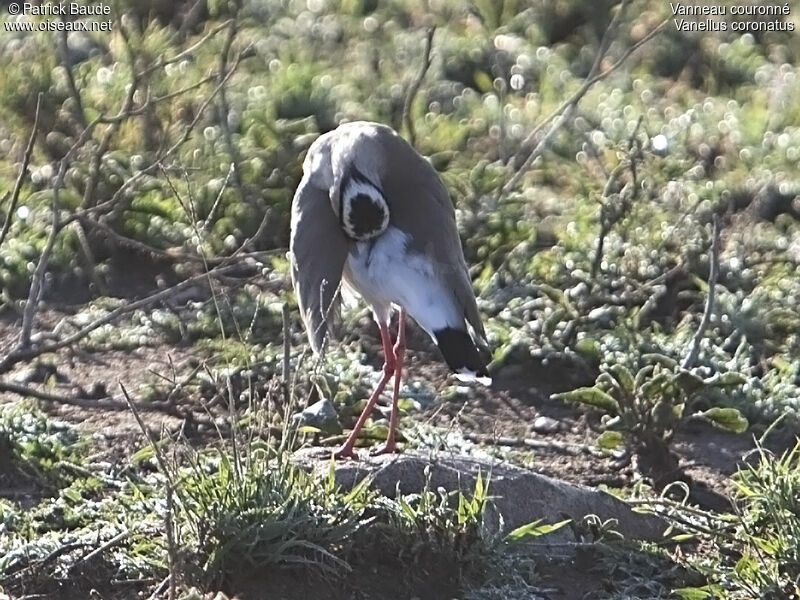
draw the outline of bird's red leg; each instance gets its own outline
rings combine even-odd
[[[365,422],[371,413],[378,398],[383,391],[388,381],[395,372],[396,364],[395,359],[395,355],[392,348],[390,333],[386,324],[379,323],[379,326],[385,359],[383,367],[383,375],[361,414],[353,429],[342,446],[334,452],[334,458],[340,458],[353,457],[355,443],[359,433]]]
[[[406,346],[405,341],[405,327],[406,315],[404,309],[400,309],[399,316],[397,340],[393,350],[395,366],[394,375],[394,384],[388,436],[384,445],[376,449],[372,454],[377,455],[381,454],[392,453],[396,451],[396,435],[398,415],[398,405],[399,391],[404,363],[404,359]]]

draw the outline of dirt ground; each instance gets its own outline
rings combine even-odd
[[[568,367],[547,365],[531,360],[530,364],[508,367],[495,376],[491,388],[475,384],[468,399],[435,400],[412,418],[442,427],[456,427],[468,438],[488,446],[505,445],[510,437],[519,451],[531,454],[526,466],[540,473],[591,486],[623,487],[631,483],[632,473],[612,457],[600,457],[588,450],[598,433],[583,409],[549,399],[550,394],[592,383],[593,374],[569,372]],[[99,353],[62,351],[55,362],[63,382],[55,385],[67,396],[77,390],[102,389],[121,399],[119,383],[131,390],[159,375],[170,378],[173,368],[179,375],[203,359],[203,355],[192,347],[161,344],[126,350],[109,350]],[[730,492],[728,479],[742,459],[754,446],[751,432],[736,436],[696,421],[677,434],[675,445],[681,464],[694,479],[721,493]],[[130,411],[42,401],[41,405],[48,413],[77,425],[83,430],[106,442],[103,446],[117,458],[141,446],[141,432]],[[411,335],[407,373],[411,379],[422,379],[439,391],[454,383],[445,365],[439,361],[435,350],[421,334]],[[185,418],[195,415],[201,420],[206,411],[200,406],[177,404],[143,413],[144,421],[155,430],[177,431]],[[0,322],[0,352],[8,348],[17,331],[13,321],[3,318]],[[557,431],[537,432],[533,426],[537,417],[547,417],[557,422]],[[376,337],[364,343],[376,370],[380,364]],[[9,375],[11,379],[30,367],[20,366]],[[43,320],[54,321],[58,313],[51,313]],[[534,446],[525,446],[522,440],[531,440]]]
[[[531,360],[529,364],[512,366],[498,373],[491,388],[476,386],[467,399],[441,400],[441,395],[412,418],[443,428],[456,428],[467,438],[494,452],[507,447],[515,460],[542,474],[589,486],[630,487],[636,478],[632,468],[623,461],[591,451],[597,433],[592,416],[578,408],[548,399],[551,393],[591,383],[595,374],[577,373],[559,365],[547,365]],[[114,350],[95,353],[62,351],[56,361],[60,382],[53,391],[74,392],[78,384],[82,390],[104,390],[120,398],[119,382],[131,389],[154,378],[154,372],[169,377],[173,370],[184,373],[204,358],[190,346],[159,344],[127,351]],[[251,573],[233,586],[247,598],[261,598],[267,589],[273,597],[292,597],[287,592],[335,598],[455,598],[458,592],[457,579],[450,568],[430,565],[420,569],[418,580],[400,595],[385,588],[393,567],[388,564],[379,569],[374,563],[333,584],[325,579],[308,579],[290,570],[267,578]],[[694,500],[706,508],[726,509],[731,490],[729,477],[754,446],[752,434],[735,435],[726,433],[696,422],[677,435],[675,449],[696,493]],[[41,406],[48,414],[75,424],[94,438],[94,459],[121,464],[144,445],[141,432],[130,411],[42,401]],[[411,379],[425,379],[438,393],[454,383],[423,333],[411,332],[407,363]],[[205,408],[186,401],[141,414],[152,430],[176,433],[190,421],[195,422],[194,433],[199,444],[212,428],[196,426],[209,416]],[[573,574],[566,578],[564,565],[549,566],[544,562],[539,570],[543,588],[550,590],[548,598],[569,600],[591,596],[594,576],[575,577],[576,563],[568,569]],[[18,331],[14,319],[0,318],[0,350],[8,349]],[[379,366],[377,336],[366,324],[360,335],[376,370]],[[538,417],[553,419],[553,431],[543,433],[534,426]],[[0,480],[0,494],[8,496],[12,482]],[[44,313],[44,322],[57,322],[59,312]],[[19,367],[10,377],[20,376],[26,367]],[[8,394],[0,402],[15,399]]]

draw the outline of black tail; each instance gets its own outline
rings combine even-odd
[[[478,377],[487,377],[487,359],[481,353],[468,333],[463,330],[448,327],[434,332],[437,344],[448,366],[456,373],[462,373],[466,371]]]

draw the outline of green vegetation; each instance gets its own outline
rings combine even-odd
[[[694,411],[695,400],[711,390],[724,389],[743,384],[744,378],[736,373],[723,373],[704,379],[686,369],[680,367],[677,362],[663,355],[647,354],[641,357],[647,363],[634,374],[624,364],[615,364],[600,374],[595,385],[554,395],[558,399],[585,404],[601,411],[609,417],[605,423],[605,430],[596,442],[601,448],[614,449],[625,443],[631,451],[639,454],[641,468],[645,474],[657,478],[678,468],[678,460],[670,453],[669,445],[679,427],[690,418],[707,420],[719,428],[741,434],[748,429],[748,422],[737,409],[714,406],[703,411]]]
[[[681,598],[760,598],[777,599],[790,598],[798,594],[798,542],[800,538],[800,518],[797,511],[798,493],[800,489],[800,443],[780,456],[776,456],[759,445],[754,461],[736,475],[736,513],[722,516],[688,510],[686,506],[675,508],[675,514],[701,539],[710,545],[704,556],[693,558],[694,566],[707,575],[710,582],[704,586],[676,590]]]
[[[62,487],[31,511],[23,511],[9,501],[0,504],[2,531],[0,575],[8,590],[26,589],[46,594],[63,587],[75,595],[90,589],[111,590],[117,588],[131,592],[170,573],[177,588],[241,585],[247,573],[273,573],[280,568],[305,568],[334,582],[354,569],[372,568],[376,555],[403,565],[440,564],[477,586],[489,579],[490,568],[515,561],[509,550],[517,543],[546,535],[564,525],[532,524],[514,531],[504,539],[484,526],[484,512],[490,493],[490,482],[479,476],[472,494],[448,493],[425,486],[420,493],[386,498],[370,490],[368,477],[345,492],[335,481],[332,462],[327,477],[312,474],[289,460],[289,453],[258,442],[258,430],[243,424],[223,448],[196,453],[184,444],[173,445],[164,440],[142,449],[121,469],[100,462],[80,467],[62,461],[58,465]],[[72,428],[66,428],[73,438],[52,443],[59,453],[69,454],[81,439]],[[38,427],[52,427],[44,417],[30,407],[19,406]],[[16,439],[28,426],[3,416],[6,429]],[[27,451],[11,461],[22,466],[39,452]],[[40,474],[33,482],[45,486],[48,480]],[[158,464],[158,470],[148,469],[147,464]]]
[[[497,387],[488,391],[443,382],[434,349],[411,328],[411,375],[400,391],[405,448],[485,454],[588,482],[656,508],[673,526],[671,541],[656,545],[618,539],[611,522],[572,523],[578,555],[591,564],[595,598],[790,598],[798,595],[798,448],[800,389],[800,7],[794,0],[779,21],[795,23],[796,32],[677,32],[669,2],[548,0],[224,0],[164,2],[112,2],[112,33],[0,32],[0,395],[0,593],[85,598],[93,588],[104,597],[200,597],[221,590],[235,594],[243,571],[266,570],[277,587],[285,577],[370,583],[375,573],[446,580],[441,597],[536,598],[561,567],[541,563],[524,542],[548,534],[554,523],[536,523],[500,537],[482,521],[492,493],[489,473],[469,495],[428,488],[414,496],[379,497],[367,484],[345,492],[328,473],[310,474],[288,459],[300,445],[334,447],[363,407],[378,365],[372,324],[364,311],[345,306],[340,341],[323,359],[311,359],[288,282],[287,245],[290,202],[310,143],[341,122],[363,119],[388,123],[410,138],[440,173],[453,198],[466,257],[494,355],[490,368]],[[735,489],[731,506],[696,506],[674,500],[676,490],[695,486],[685,448],[714,434],[708,423],[743,436],[718,438],[717,446],[763,433],[768,441],[745,460],[743,449],[712,487],[721,497]],[[569,416],[553,442],[506,447],[500,438],[526,438],[547,397]],[[296,426],[295,413],[326,399],[342,421],[333,427]],[[154,440],[145,440],[117,389],[122,379]],[[434,25],[431,64],[412,98],[408,93],[425,62],[424,41]],[[376,411],[365,427],[365,443],[385,433],[387,416]],[[590,478],[592,466],[614,461],[615,477]],[[439,414],[457,401],[462,407],[445,428]],[[517,413],[504,421],[498,406],[511,396]],[[568,450],[554,462],[541,458],[555,447]],[[523,166],[534,147],[544,140],[538,160]],[[34,17],[13,17],[2,9],[2,25]],[[583,90],[566,114],[558,107]]]

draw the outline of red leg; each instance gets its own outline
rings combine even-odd
[[[386,324],[379,323],[379,326],[385,359],[383,367],[383,375],[361,414],[353,429],[342,446],[334,452],[334,458],[354,457],[354,448],[357,437],[366,420],[371,413],[378,398],[383,391],[388,381],[395,372],[395,358],[391,343],[391,337],[388,328]]]
[[[399,390],[402,377],[402,372],[404,365],[404,359],[406,346],[405,341],[405,327],[406,315],[404,309],[400,309],[398,327],[398,334],[397,341],[394,347],[394,360],[395,364],[394,377],[394,385],[388,437],[384,445],[376,449],[372,454],[376,455],[388,453],[392,453],[396,451],[396,433],[399,409],[398,408]]]

